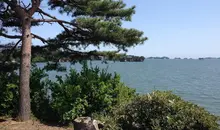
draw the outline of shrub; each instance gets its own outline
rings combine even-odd
[[[57,82],[54,82],[50,88],[51,90],[51,94],[52,98],[51,103],[52,108],[57,112],[61,121],[66,122],[70,121],[74,119],[79,116],[89,116],[94,113],[98,112],[102,112],[106,113],[110,111],[112,107],[116,105],[124,102],[134,97],[135,95],[135,90],[129,88],[120,82],[120,76],[116,74],[113,75],[109,73],[104,69],[100,69],[96,67],[94,68],[89,68],[85,62],[80,73],[75,70],[71,68],[69,75],[67,75],[63,81],[62,77],[57,76]]]
[[[42,80],[48,76],[44,70],[39,68],[35,65],[32,66],[31,75],[30,86],[31,94],[30,92],[31,100],[31,106],[33,114],[37,117],[42,120],[48,120],[48,118],[54,119],[49,115],[54,115],[54,113],[50,114],[52,110],[50,107],[49,100],[47,93],[48,88],[47,85],[49,85],[50,81],[46,79]],[[17,116],[18,112],[19,95],[18,91],[19,77],[16,71],[11,70],[7,72],[0,72],[0,116]]]
[[[52,82],[48,79],[48,75],[44,69],[39,68],[35,65],[33,65],[31,71],[30,89],[31,91],[30,95],[31,97],[31,107],[33,115],[42,121],[48,121],[52,122],[53,121],[57,121],[57,117],[50,104],[50,98],[49,94],[50,92],[49,87]]]
[[[45,58],[40,56],[37,56],[33,58],[32,61],[33,62],[46,62],[46,59]]]
[[[92,114],[97,112],[101,112],[105,113],[110,112],[113,106],[117,104],[121,104],[135,97],[135,90],[129,88],[120,82],[120,76],[116,74],[112,74],[108,73],[105,69],[100,69],[97,67],[93,68],[89,68],[85,62],[81,72],[71,69],[70,73],[66,75],[65,79],[57,75],[57,81],[54,82],[49,80],[47,74],[48,66],[45,68],[39,68],[35,65],[32,66],[30,84],[31,108],[34,115],[35,116],[42,121],[61,121],[64,123],[68,122],[79,116],[88,116]],[[5,72],[0,73],[0,116],[10,115],[16,115],[18,111],[18,74],[14,72]]]
[[[0,72],[0,116],[15,116],[17,114],[18,106],[18,74],[17,76],[16,72],[12,71],[13,72]]]
[[[118,112],[118,122],[121,127],[125,130],[147,130],[145,129],[154,130],[162,130],[160,129],[167,130],[217,130],[219,129],[217,121],[218,121],[218,117],[212,115],[208,112],[202,108],[194,104],[185,101],[170,92],[164,92],[156,91],[150,94],[138,97],[123,107]]]

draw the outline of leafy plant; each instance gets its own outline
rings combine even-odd
[[[135,91],[129,88],[120,82],[120,75],[108,73],[105,69],[101,70],[97,67],[93,68],[89,68],[85,62],[80,73],[75,70],[71,68],[69,75],[66,75],[66,77],[63,81],[62,77],[57,76],[57,82],[54,82],[52,86],[50,87],[51,91],[52,100],[51,101],[52,108],[57,112],[61,121],[66,122],[70,121],[74,119],[78,116],[88,116],[94,113],[98,112],[102,112],[106,113],[110,111],[114,105],[119,104],[128,100],[135,96]]]
[[[0,72],[0,116],[15,116],[16,113],[17,115],[18,101],[18,75],[14,71],[12,72]]]
[[[185,101],[170,92],[165,92],[155,91],[153,93],[138,97],[123,107],[118,112],[118,121],[120,126],[125,130],[147,130],[145,129],[154,130],[162,130],[160,129],[167,130],[218,130],[219,128],[218,121],[218,117],[211,114],[203,108],[191,103]]]
[[[57,81],[52,81],[48,79],[47,69],[48,71],[50,67],[43,68],[39,68],[35,65],[32,66],[30,84],[31,88],[31,107],[33,115],[42,121],[56,121],[54,122],[62,121],[64,124],[74,119],[79,116],[88,116],[94,113],[101,113],[99,112],[107,113],[112,110],[113,106],[121,104],[135,97],[135,90],[129,88],[120,82],[120,76],[115,73],[115,74],[108,73],[106,69],[102,69],[102,70],[97,67],[93,68],[89,68],[86,63],[84,63],[81,72],[71,69],[69,74],[64,78],[57,76]],[[0,91],[0,115],[16,115],[18,111],[18,77],[17,73],[9,73],[5,74],[1,74],[0,77],[1,80],[0,85],[2,91]]]
[[[31,106],[33,115],[42,121],[57,121],[56,113],[53,110],[50,105],[50,92],[49,87],[52,82],[48,79],[48,75],[45,70],[44,68],[38,68],[35,64],[32,66],[31,75],[30,85],[31,89]]]
[[[40,56],[37,56],[33,58],[32,61],[33,62],[46,62],[46,59],[44,57]]]

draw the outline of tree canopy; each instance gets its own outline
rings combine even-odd
[[[44,1],[32,0],[29,5],[25,5],[22,1],[12,0],[1,0],[1,7],[0,18],[2,25],[0,35],[7,38],[12,38],[17,39],[21,38],[20,31],[21,33],[21,21],[16,13],[16,8],[21,8],[24,12],[28,12],[31,17],[31,26],[40,26],[44,23],[58,23],[63,29],[59,34],[52,39],[44,39],[41,34],[33,34],[32,32],[32,37],[41,40],[45,45],[41,51],[46,51],[50,48],[48,52],[54,51],[62,48],[65,52],[69,52],[79,54],[79,52],[73,50],[77,48],[81,47],[85,49],[87,46],[91,45],[99,47],[101,44],[105,45],[112,45],[121,50],[126,51],[127,48],[139,44],[143,43],[147,38],[143,36],[143,32],[139,31],[135,29],[127,29],[121,27],[123,21],[131,21],[131,17],[135,12],[135,6],[129,7],[131,8],[126,8],[126,4],[121,1],[107,0],[49,0],[47,7],[51,10],[50,12],[46,12],[38,6]],[[54,16],[51,15],[51,11],[58,11],[63,14],[68,15],[71,19],[70,21],[66,21],[63,19],[58,19]],[[38,13],[41,17],[33,15],[34,13]],[[34,8],[37,8],[35,12],[33,12]],[[17,35],[12,35],[15,31]],[[14,30],[10,32],[10,28]]]
[[[107,46],[111,45],[116,47],[118,51],[125,51],[130,47],[140,44],[143,44],[147,38],[143,36],[143,32],[135,29],[131,29],[123,28],[122,25],[123,21],[131,21],[131,17],[135,12],[135,6],[130,7],[126,7],[126,4],[121,0],[50,0],[46,1],[40,0],[31,0],[27,1],[21,0],[0,0],[0,37],[11,39],[18,39],[18,41],[14,43],[14,47],[11,48],[3,60],[1,67],[5,65],[5,61],[10,60],[10,56],[15,50],[20,52],[21,55],[20,60],[20,84],[19,91],[20,95],[19,102],[19,117],[22,121],[30,119],[30,92],[29,88],[30,80],[31,56],[39,55],[39,54],[48,58],[48,60],[58,61],[61,57],[68,57],[69,55],[77,57],[93,55],[95,52],[97,55],[97,51],[90,51],[88,52],[76,50],[82,48],[86,49],[90,45],[98,47],[101,45]],[[35,34],[31,31],[31,27],[42,27],[43,24],[53,24],[55,23],[59,25],[63,28],[58,34],[52,38],[48,39],[43,38],[42,34]],[[70,20],[63,19],[59,19],[51,13],[57,11],[68,16]],[[32,38],[40,40],[45,45],[35,47],[32,43]],[[15,49],[21,41],[21,49]],[[47,9],[41,7],[43,6],[47,8]]]

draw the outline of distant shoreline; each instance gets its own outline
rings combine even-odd
[[[178,58],[180,57],[175,58],[171,58],[167,57],[163,56],[165,57],[148,57],[144,58],[147,60],[150,59],[154,59],[159,60],[157,59],[164,60],[212,60],[217,59],[215,60],[220,60],[220,57],[216,58],[218,57],[206,57],[192,58]]]

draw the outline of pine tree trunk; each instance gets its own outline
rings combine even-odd
[[[20,79],[19,94],[20,98],[19,99],[19,113],[18,117],[20,121],[26,121],[30,119],[31,108],[30,103],[30,86],[29,88],[30,81],[30,77],[31,59],[31,44],[32,40],[31,31],[31,22],[29,17],[27,16],[23,18],[22,19],[22,42],[21,55],[20,74]]]

